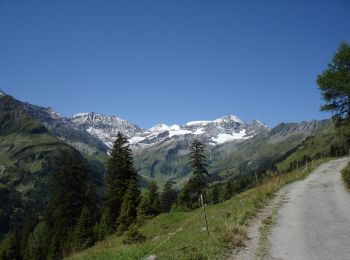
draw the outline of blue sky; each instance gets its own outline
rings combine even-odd
[[[79,112],[92,111],[119,116],[146,128],[158,123],[181,124],[191,120],[214,119],[229,114],[235,114],[248,121],[258,118],[272,127],[282,121],[297,121],[326,118],[330,115],[318,111],[321,103],[319,91],[315,82],[317,75],[325,69],[341,41],[350,41],[350,0],[314,1],[207,1],[203,0],[87,1],[46,1],[26,1],[0,0],[0,88],[19,99],[43,106],[50,106],[64,115],[69,116]]]

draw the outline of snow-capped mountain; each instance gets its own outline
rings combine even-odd
[[[25,107],[32,116],[38,119],[56,135],[72,144],[76,146],[76,135],[83,139],[83,143],[92,147],[96,145],[96,141],[103,143],[106,147],[111,148],[118,132],[120,132],[127,137],[134,150],[142,150],[150,146],[157,145],[164,142],[178,141],[185,138],[191,140],[195,138],[200,140],[207,145],[214,146],[230,142],[238,142],[246,140],[253,137],[263,131],[268,130],[267,126],[257,120],[250,123],[242,121],[238,116],[232,115],[228,115],[211,121],[207,120],[189,122],[183,125],[171,125],[159,124],[147,130],[142,129],[136,125],[118,117],[100,114],[92,112],[75,114],[73,117],[65,117],[55,111],[51,108],[45,108],[27,103],[23,103]],[[70,136],[64,136],[68,131],[71,132]],[[105,150],[101,146],[99,150]],[[74,131],[79,132],[74,135]],[[71,140],[73,136],[75,140]]]
[[[149,129],[130,138],[129,141],[135,148],[141,148],[159,143],[172,139],[177,139],[185,137],[196,138],[208,145],[214,146],[229,142],[237,142],[251,138],[263,131],[265,131],[269,128],[262,123],[256,120],[251,123],[243,122],[239,117],[232,115],[228,115],[211,121],[193,121],[181,126],[177,125],[168,126],[164,124],[159,124]]]
[[[31,116],[46,126],[49,132],[82,152],[93,156],[98,155],[106,156],[112,146],[116,136],[119,131],[127,136],[133,150],[135,170],[142,176],[165,180],[179,180],[186,179],[191,171],[188,162],[191,143],[194,139],[198,139],[206,145],[209,165],[216,171],[212,173],[226,175],[233,171],[241,173],[246,173],[257,169],[260,164],[270,164],[275,159],[293,149],[301,142],[321,127],[329,123],[321,121],[315,121],[296,123],[282,123],[271,130],[259,121],[245,122],[237,116],[229,115],[213,120],[192,121],[182,125],[171,125],[159,124],[147,130],[142,129],[136,125],[115,116],[109,116],[91,112],[77,114],[72,117],[65,117],[50,108],[46,108],[26,103],[21,103]],[[266,151],[270,151],[272,145],[275,152],[269,154],[276,157],[266,157]]]
[[[143,133],[143,130],[136,125],[115,116],[109,116],[91,112],[88,113],[81,113],[77,114],[70,118],[70,122],[76,127],[84,130],[93,136],[104,142],[107,146],[111,148],[118,132],[120,132],[125,135],[129,139],[135,136]]]

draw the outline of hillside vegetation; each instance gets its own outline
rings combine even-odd
[[[226,201],[214,205],[210,205],[206,208],[207,212],[210,235],[207,235],[204,228],[204,221],[203,210],[200,208],[194,211],[188,212],[174,212],[163,214],[145,222],[143,226],[135,226],[134,228],[144,235],[146,240],[139,243],[135,242],[131,244],[126,243],[130,235],[126,233],[123,235],[114,235],[99,243],[87,250],[73,255],[66,259],[141,259],[150,254],[157,255],[158,259],[211,259],[224,257],[227,249],[243,245],[246,235],[246,226],[247,220],[255,215],[257,211],[265,205],[278,189],[291,182],[303,178],[320,163],[327,159],[315,161],[314,165],[299,171],[294,171],[281,175],[274,175],[267,177],[258,186],[238,194]]]
[[[23,217],[27,208],[32,208],[40,216],[42,215],[49,195],[49,181],[63,155],[69,154],[81,161],[86,161],[77,151],[64,142],[49,133],[47,129],[39,122],[32,118],[23,107],[22,103],[8,95],[0,97],[0,199],[1,203],[0,208],[0,239],[12,229],[16,227],[23,221]],[[90,165],[90,172],[96,183],[101,183],[101,176],[98,175],[97,165]]]

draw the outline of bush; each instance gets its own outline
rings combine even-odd
[[[347,187],[350,189],[350,164],[348,164],[347,167],[342,170],[342,173],[343,179]]]
[[[130,228],[129,230],[125,232],[124,238],[123,240],[123,244],[130,244],[141,243],[145,241],[146,239],[146,237],[139,231],[135,228]]]

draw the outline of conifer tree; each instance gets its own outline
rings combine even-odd
[[[98,240],[102,240],[106,237],[112,234],[114,229],[114,223],[113,223],[111,214],[109,208],[106,208],[103,212],[101,216],[100,220],[96,228],[97,238]]]
[[[173,189],[172,184],[170,181],[167,181],[164,186],[163,190],[160,196],[162,212],[168,212],[172,209],[171,208],[175,203],[177,199],[177,194],[176,190]]]
[[[117,230],[121,231],[125,231],[129,226],[136,222],[137,214],[137,208],[139,204],[140,198],[140,191],[139,186],[137,180],[131,180],[129,183],[128,188],[124,196],[120,213],[116,221],[116,224]]]
[[[193,175],[185,185],[183,189],[180,194],[179,202],[186,207],[184,208],[191,209],[199,206],[198,201],[200,194],[202,194],[207,184],[208,180],[207,162],[205,154],[205,148],[203,144],[198,140],[194,140],[191,145],[190,163],[193,171]]]
[[[29,236],[25,250],[23,259],[26,260],[30,260],[34,259],[39,260],[45,260],[47,255],[48,247],[48,242],[49,236],[48,229],[44,221],[38,223],[35,228],[33,232]]]
[[[25,210],[24,218],[21,230],[21,240],[20,244],[21,246],[21,255],[24,256],[25,251],[27,242],[30,235],[33,231],[35,227],[38,222],[38,217],[36,213],[31,207],[27,207]]]
[[[150,181],[149,185],[147,190],[142,198],[138,213],[139,218],[141,219],[144,217],[152,217],[158,215],[161,211],[160,197],[158,191],[158,186],[155,181]]]
[[[78,250],[82,250],[87,248],[93,245],[94,241],[94,237],[93,228],[95,223],[94,222],[94,218],[93,214],[88,207],[84,207],[77,222],[74,232],[73,242],[74,244],[74,248]]]
[[[73,154],[68,154],[63,158],[60,169],[53,175],[51,183],[51,195],[48,204],[45,219],[51,238],[49,251],[52,258],[61,258],[65,253],[69,253],[71,249],[71,243],[73,239],[74,229],[84,207],[93,208],[92,204],[95,198],[91,198],[92,191],[88,192],[91,184],[90,178],[85,165],[82,160]]]
[[[120,213],[124,197],[128,189],[129,182],[137,183],[137,176],[133,166],[132,153],[127,141],[127,138],[119,132],[115,141],[113,147],[111,154],[108,161],[107,170],[107,174],[105,178],[105,208],[109,209],[111,217],[111,221],[114,223],[118,217]]]
[[[211,192],[211,199],[212,203],[218,203],[219,201],[219,185],[213,185]]]
[[[234,182],[232,178],[229,178],[226,182],[224,189],[223,199],[224,198],[226,200],[230,199],[234,193]]]

